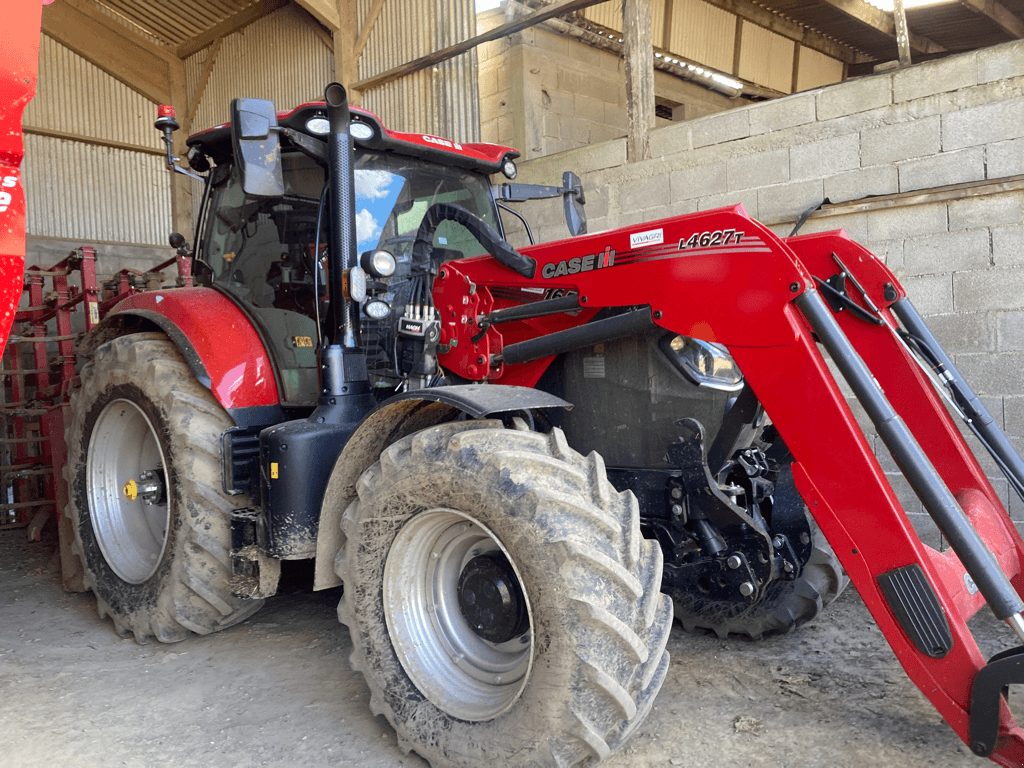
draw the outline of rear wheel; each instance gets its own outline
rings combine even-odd
[[[65,478],[70,489],[68,512],[75,534],[73,549],[83,562],[85,585],[96,593],[100,616],[111,616],[120,635],[131,631],[140,643],[154,637],[166,643],[182,640],[193,632],[205,634],[230,626],[256,611],[263,601],[238,599],[231,595],[230,510],[247,502],[247,497],[230,497],[221,492],[220,434],[234,424],[209,391],[198,383],[174,345],[162,335],[147,333],[121,337],[101,346],[82,372],[82,386],[72,399]]]
[[[647,715],[667,671],[671,605],[659,591],[662,563],[660,548],[640,536],[638,509],[632,493],[617,493],[608,482],[599,456],[583,457],[569,449],[560,430],[548,435],[502,428],[499,422],[454,422],[424,430],[391,445],[357,483],[357,496],[342,517],[346,543],[338,555],[337,570],[346,585],[338,616],[352,631],[352,665],[366,677],[374,713],[387,716],[403,746],[421,753],[433,766],[528,765],[578,766],[596,763],[618,748]]]

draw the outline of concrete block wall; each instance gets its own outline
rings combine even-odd
[[[1018,447],[1024,448],[1024,52],[1022,41],[848,82],[657,129],[651,134],[652,160],[626,165],[623,139],[522,163],[519,179],[539,183],[557,182],[563,169],[573,169],[584,178],[590,232],[621,227],[738,202],[778,234],[787,235],[802,212],[827,198],[832,202],[805,222],[803,233],[842,228],[882,258],[899,278],[948,351]],[[940,536],[906,488],[883,447],[877,450],[927,544],[940,546]],[[531,212],[540,241],[566,237],[565,226],[558,208],[535,203]],[[1024,506],[987,459],[982,462],[1019,526],[1024,529]]]
[[[515,147],[528,159],[596,144],[625,135],[627,122],[624,62],[611,52],[595,48],[540,25],[478,47],[480,95],[481,140]],[[663,72],[655,71],[655,93],[676,106],[676,114],[692,118],[731,109],[744,103],[671,76]],[[478,31],[482,33],[504,22],[502,10],[495,10],[478,16]],[[659,118],[659,125],[670,125],[671,121]]]

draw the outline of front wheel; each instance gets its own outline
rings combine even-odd
[[[618,493],[607,483],[601,458],[572,452],[558,429],[548,435],[502,428],[499,422],[471,421],[435,426],[393,443],[357,483],[357,497],[342,516],[346,543],[338,557],[337,570],[346,585],[338,616],[352,631],[352,664],[368,681],[373,712],[387,716],[405,749],[415,749],[435,766],[527,765],[590,766],[618,748],[647,715],[667,672],[671,603],[659,590],[662,568],[661,549],[640,536],[637,504],[631,493]]]

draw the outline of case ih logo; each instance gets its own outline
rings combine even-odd
[[[542,278],[549,279],[614,266],[616,251],[607,245],[603,252],[592,254],[582,257],[576,257],[558,262],[545,264],[542,269]]]

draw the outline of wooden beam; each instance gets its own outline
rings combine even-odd
[[[161,157],[167,156],[165,150],[95,137],[85,136],[75,133],[60,131],[38,126],[24,125],[22,133],[70,141],[79,143],[128,151],[146,153]]]
[[[326,26],[332,32],[337,31],[341,26],[341,20],[338,13],[338,9],[334,0],[296,0],[296,3],[315,17],[318,21]]]
[[[896,39],[900,66],[907,67],[912,65],[909,38],[909,31],[904,7],[903,0],[894,0],[893,19],[896,32]]]
[[[187,137],[191,132],[191,127],[209,79],[214,67],[223,39],[218,37],[211,46],[195,94],[194,94],[181,123],[181,132]]]
[[[655,127],[655,111],[652,15],[649,0],[623,0],[623,36],[625,48],[625,68],[628,130],[626,145],[628,162],[637,162],[650,159],[650,131]]]
[[[666,50],[672,50],[672,30],[674,22],[674,8],[675,0],[664,0],[663,25],[661,47]]]
[[[251,5],[220,23],[215,25],[205,32],[179,45],[175,52],[179,58],[184,59],[211,44],[217,39],[225,37],[282,8],[289,4],[289,0],[259,0],[255,4]]]
[[[735,15],[744,20],[799,43],[806,47],[848,64],[862,63],[873,61],[873,59],[801,25],[746,0],[705,0],[709,4]]]
[[[355,52],[356,36],[357,0],[336,0],[338,16],[346,21],[333,35],[334,65],[334,79],[346,86],[350,105],[359,105],[361,101],[361,92],[351,86],[358,78],[358,56]]]
[[[333,50],[333,31],[329,29],[314,16],[299,5],[296,4],[292,6],[295,13],[305,21],[309,28],[321,41],[329,50]]]
[[[892,14],[884,12],[870,5],[864,0],[819,0],[837,9],[863,24],[896,40],[897,34]],[[926,38],[910,33],[908,36],[911,49],[920,53],[941,53],[946,52],[946,48]]]
[[[735,24],[733,62],[731,74],[736,77],[740,77],[740,72],[743,32],[743,25],[746,23],[743,18],[737,16]]]
[[[1018,16],[1013,13],[1000,3],[993,0],[960,0],[961,4],[974,12],[987,17],[995,23],[1013,38],[1018,39],[1024,38],[1024,24]]]
[[[605,0],[562,0],[530,15],[501,25],[485,33],[444,49],[406,63],[380,74],[355,82],[352,87],[358,90],[368,90],[451,59],[469,51],[481,44],[488,42],[519,32],[549,19],[598,4]]]
[[[171,103],[171,95],[167,59],[155,52],[153,43],[147,41],[142,45],[132,38],[145,39],[134,35],[126,28],[121,31],[95,19],[70,5],[66,0],[58,0],[44,8],[42,15],[42,32],[84,58],[136,92],[157,103]]]
[[[791,88],[790,93],[797,93],[799,86],[799,77],[801,57],[801,52],[802,46],[798,43],[794,43],[794,49],[791,82]]]
[[[353,54],[357,62],[361,55],[370,34],[384,5],[385,0],[374,0],[374,4],[371,7],[362,25],[359,29],[359,33],[354,45]]]
[[[171,191],[172,223],[173,229],[183,235],[190,240],[193,229],[192,180],[182,174],[168,170]],[[179,60],[178,67],[170,67],[169,78],[172,99],[171,103],[179,115],[187,110],[187,93],[184,61]],[[173,149],[175,156],[184,157],[187,151],[186,141],[188,133],[179,129],[174,135]]]

